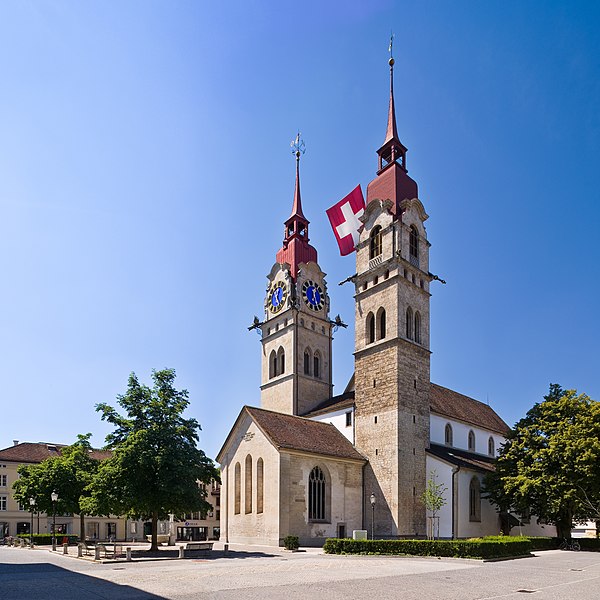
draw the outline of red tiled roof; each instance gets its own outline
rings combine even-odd
[[[505,435],[507,434],[510,428],[497,414],[490,406],[454,391],[431,382],[430,391],[430,412],[440,415],[459,420],[463,422]]]
[[[50,457],[55,457],[60,455],[62,449],[67,446],[63,444],[35,443],[25,442],[0,450],[0,460],[23,463],[39,463]],[[104,460],[111,457],[112,453],[104,450],[92,449],[89,455],[97,460]]]
[[[244,408],[259,427],[278,449],[287,449],[328,456],[364,461],[366,460],[353,446],[350,441],[333,426],[329,424],[291,415],[246,406]]]

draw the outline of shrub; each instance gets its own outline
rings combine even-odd
[[[533,544],[526,538],[513,538],[506,536],[490,540],[477,538],[468,540],[359,540],[328,538],[324,546],[324,552],[331,554],[380,554],[447,557],[472,558],[481,558],[485,559],[520,556],[529,554]]]
[[[285,537],[283,541],[285,549],[290,550],[297,550],[299,547],[299,536],[289,535]]]
[[[600,538],[588,538],[584,537],[582,538],[577,538],[577,540],[580,544],[581,550],[592,551],[600,551]]]
[[[532,544],[532,550],[543,550],[558,549],[561,540],[558,538],[548,537],[528,537]]]

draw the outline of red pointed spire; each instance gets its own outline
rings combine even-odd
[[[300,155],[304,153],[304,142],[300,140],[299,132],[292,146],[296,159],[296,176],[294,196],[291,216],[285,221],[285,228],[283,246],[277,253],[276,259],[279,264],[288,263],[290,266],[291,279],[296,280],[300,263],[317,262],[317,250],[309,244],[308,229],[309,222],[303,214],[301,202],[299,168]]]
[[[392,56],[389,60],[390,70],[390,93],[388,117],[388,121],[386,135],[384,142],[384,145],[393,139],[398,140],[398,136],[396,123],[393,87],[393,72],[394,60]]]

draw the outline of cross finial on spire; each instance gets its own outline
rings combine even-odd
[[[394,37],[393,30],[390,34],[390,41],[388,50],[390,54],[390,60],[393,61],[393,43]]]
[[[300,189],[299,164],[300,156],[304,154],[306,149],[305,144],[301,137],[301,133],[298,131],[296,138],[291,143],[292,153],[296,158],[296,177],[294,199],[291,218],[298,216],[305,220],[305,218],[302,212]]]

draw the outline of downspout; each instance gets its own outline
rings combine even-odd
[[[225,500],[224,504],[225,512],[224,510],[225,518],[225,542],[229,543],[228,531],[229,525],[229,516],[228,493],[229,487],[228,483],[229,465],[227,465],[225,469],[225,480],[224,485],[221,486],[224,491]]]
[[[456,467],[452,469],[452,539],[457,539],[458,527],[458,503],[457,499],[458,491],[458,487],[456,483],[456,477],[460,470],[460,466],[456,466]]]
[[[298,355],[298,330],[299,310],[296,309],[294,317],[294,354],[293,358],[294,364],[292,365],[294,377],[293,405],[292,409],[293,411],[292,415],[298,415],[298,394],[299,382]]]

